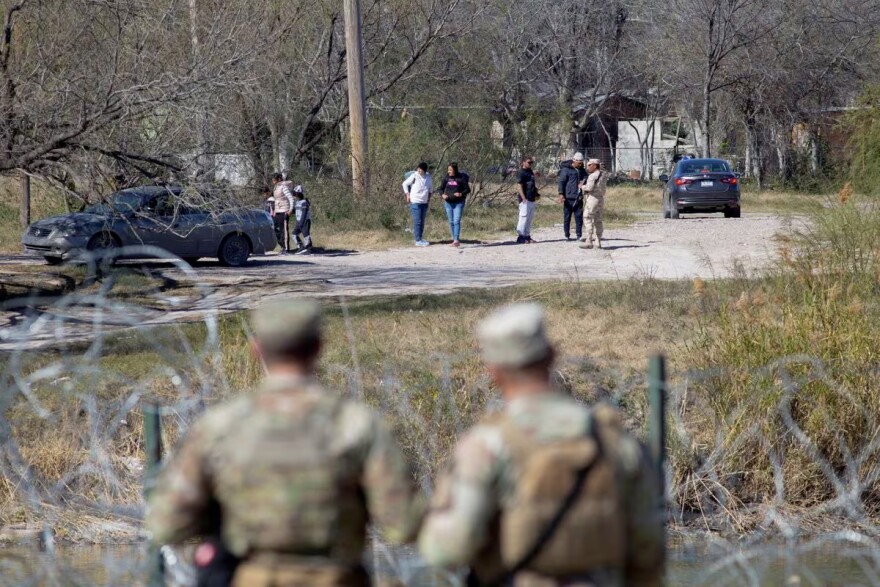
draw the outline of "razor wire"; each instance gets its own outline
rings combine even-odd
[[[138,429],[144,402],[158,403],[171,432],[166,439],[172,445],[208,405],[234,393],[218,362],[222,347],[218,311],[210,304],[212,291],[188,264],[158,249],[139,248],[87,260],[81,287],[59,296],[33,295],[3,302],[4,323],[0,328],[0,473],[0,540],[16,538],[16,546],[0,545],[0,585],[144,585],[148,573],[141,492],[144,481],[143,440]],[[781,357],[751,374],[770,385],[758,386],[750,398],[720,420],[705,392],[711,381],[731,375],[725,367],[671,373],[667,383],[668,443],[692,455],[694,463],[677,477],[667,468],[666,501],[670,524],[668,579],[676,585],[880,585],[880,531],[865,508],[864,495],[880,481],[880,433],[848,441],[839,422],[826,416],[844,465],[834,461],[800,424],[794,408],[804,390],[820,381],[838,401],[850,403],[871,430],[880,431],[880,415],[859,404],[847,386],[834,380],[825,364],[811,356]],[[430,495],[438,464],[449,450],[448,441],[472,424],[474,415],[461,413],[456,404],[454,370],[461,357],[437,351],[433,358],[435,380],[412,384],[402,366],[389,358],[370,394],[380,410],[422,440],[414,457],[422,489]],[[556,369],[559,386],[577,392],[565,374],[576,372],[592,398],[622,405],[636,427],[644,418],[646,375],[605,368],[598,371],[588,358],[566,357]],[[412,547],[392,548],[372,534],[365,564],[377,575],[405,585],[462,585],[462,575],[428,568]],[[751,504],[736,497],[740,479],[722,466],[730,453],[760,448],[772,466],[773,494]],[[784,471],[788,451],[796,449],[807,455],[831,491],[809,507],[790,508]],[[169,584],[192,585],[193,575],[188,548],[162,547]],[[325,371],[346,377],[345,391],[355,397],[365,396],[362,358],[354,370],[350,365],[325,365]],[[121,348],[138,349],[160,360],[117,366],[106,360]],[[773,438],[750,415],[770,400],[779,427]],[[46,439],[70,445],[69,460],[48,463],[39,442]],[[485,409],[499,403],[484,379],[465,391]],[[428,412],[419,408],[420,386],[435,386],[437,402]],[[811,524],[818,515],[839,521],[838,531],[817,534]],[[355,354],[356,337],[347,305],[341,300],[348,344]],[[152,256],[146,263],[113,263],[116,256]],[[200,327],[198,338],[183,327],[195,319]],[[122,543],[112,546],[70,546],[95,541]],[[715,432],[707,442],[707,425]]]

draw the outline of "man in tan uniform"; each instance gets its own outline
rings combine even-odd
[[[580,248],[593,249],[593,237],[595,233],[596,245],[600,250],[602,247],[604,200],[607,182],[607,173],[601,169],[601,162],[597,159],[590,159],[587,164],[588,176],[583,186],[583,192],[586,196],[584,212],[584,217],[587,230],[585,242]]]
[[[590,409],[553,388],[549,378],[555,353],[545,334],[542,308],[535,304],[519,304],[498,311],[480,325],[478,335],[491,378],[500,391],[505,404],[502,412],[486,417],[459,440],[449,472],[440,479],[419,538],[419,549],[428,563],[441,566],[471,565],[470,585],[513,585],[517,587],[585,587],[660,586],[664,557],[664,536],[657,477],[642,446],[623,430],[616,410],[604,405]]]
[[[269,371],[262,389],[209,410],[190,430],[180,448],[160,476],[149,503],[147,527],[158,544],[182,542],[192,537],[219,534],[229,551],[241,559],[232,584],[247,587],[339,586],[362,587],[370,583],[361,561],[367,523],[374,522],[383,530],[385,539],[396,544],[414,539],[424,509],[414,486],[410,469],[382,419],[364,406],[322,389],[314,375],[321,344],[319,307],[314,303],[290,299],[265,305],[254,313],[255,349]]]

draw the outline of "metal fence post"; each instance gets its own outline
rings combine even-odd
[[[649,398],[649,423],[648,442],[651,455],[656,468],[660,485],[660,504],[665,506],[665,478],[666,444],[666,372],[665,356],[661,355],[656,355],[649,358],[648,384]]]
[[[147,499],[154,486],[157,475],[159,471],[162,455],[161,428],[161,418],[158,404],[146,404],[143,409],[144,429],[144,437],[146,460],[144,491],[144,495]],[[165,584],[164,579],[164,566],[159,546],[151,542],[148,548],[148,569],[147,586],[152,587],[161,587]]]

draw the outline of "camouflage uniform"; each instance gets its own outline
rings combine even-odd
[[[588,175],[584,188],[584,192],[587,197],[585,203],[584,217],[587,227],[586,246],[592,246],[593,237],[595,233],[597,245],[600,249],[603,232],[604,199],[606,192],[607,174],[604,170],[598,169]]]
[[[552,517],[575,484],[567,479],[530,478],[519,468],[530,461],[519,458],[523,450],[537,456],[548,448],[582,442],[590,428],[603,429],[609,412],[616,419],[616,412],[608,407],[592,410],[563,394],[549,391],[516,397],[507,403],[500,413],[487,416],[459,440],[449,472],[440,479],[418,541],[421,554],[431,564],[443,566],[470,565],[480,582],[489,583],[505,576],[505,572],[522,560],[522,555],[507,555],[511,527],[515,541],[517,534],[539,534],[547,524],[513,526],[523,507],[518,490],[528,483],[548,488],[555,496],[544,501],[544,511]],[[658,486],[656,475],[640,444],[624,433],[602,439],[605,473],[595,469],[589,473],[581,496],[593,494],[586,502],[587,519],[569,516],[569,522],[563,521],[533,563],[513,577],[515,587],[569,587],[658,586],[662,575],[664,544],[662,517],[658,507]],[[484,356],[489,363],[531,365],[542,352],[543,326],[528,328],[529,317],[522,307],[501,317],[497,341],[483,347]],[[558,567],[580,569],[575,572],[536,571],[548,550],[556,552]],[[595,475],[607,475],[606,494],[596,496]],[[590,531],[591,524],[577,520],[604,519],[601,532]]]
[[[387,540],[396,543],[413,540],[424,509],[413,485],[410,469],[382,419],[360,404],[327,392],[312,378],[270,375],[260,392],[238,398],[208,411],[191,429],[173,459],[163,471],[150,498],[147,526],[157,543],[174,543],[219,532],[228,550],[243,559],[232,584],[250,587],[325,586],[368,586],[369,578],[361,565],[367,522],[377,522]]]

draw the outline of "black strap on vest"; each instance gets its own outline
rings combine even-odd
[[[603,453],[602,444],[596,429],[595,419],[591,410],[588,420],[588,428],[587,435],[596,443],[597,449],[596,457],[589,463],[579,470],[573,486],[551,520],[544,529],[530,550],[512,567],[501,576],[491,581],[481,582],[472,569],[469,573],[466,582],[467,587],[499,587],[512,584],[514,576],[528,567],[538,556],[553,536],[577,499],[590,472]]]

